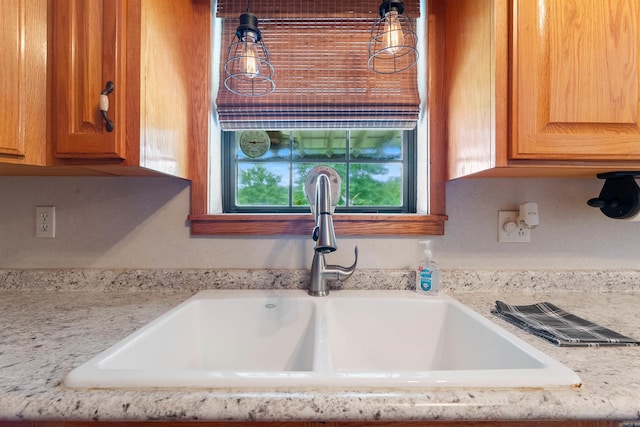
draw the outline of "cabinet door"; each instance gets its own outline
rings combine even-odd
[[[46,77],[47,41],[47,0],[0,0],[0,65],[2,69],[0,73],[0,162],[42,165],[46,162],[46,149],[47,145],[46,130],[46,102],[47,98]]]
[[[123,159],[125,154],[125,55],[126,10],[122,0],[55,0],[54,5],[54,101],[53,113],[54,119],[54,153],[57,158]],[[113,82],[114,90],[107,95],[109,106],[107,116],[113,123],[113,131],[108,130],[100,110],[100,99],[102,91],[106,88],[107,82]]]
[[[515,0],[513,11],[513,50],[512,133],[513,143],[509,155],[511,159],[601,160],[640,160],[640,84],[639,73],[640,13],[638,0]]]

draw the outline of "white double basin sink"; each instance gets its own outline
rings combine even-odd
[[[581,380],[572,370],[448,296],[427,297],[408,291],[336,291],[325,297],[310,297],[302,290],[213,290],[202,291],[69,373],[64,382],[66,386],[89,388],[151,387],[210,388],[247,387],[254,388],[299,387],[540,387],[579,385]]]

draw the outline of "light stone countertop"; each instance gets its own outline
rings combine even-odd
[[[603,286],[590,292],[578,287],[548,286],[536,279],[535,289],[511,278],[498,287],[500,273],[480,275],[484,289],[467,275],[445,274],[447,293],[577,372],[584,384],[579,388],[561,387],[542,389],[457,389],[453,388],[356,390],[332,389],[222,390],[87,390],[66,388],[61,382],[69,371],[186,299],[198,290],[187,285],[183,291],[169,285],[163,292],[131,290],[142,288],[129,283],[119,290],[109,274],[110,286],[102,286],[96,281],[94,290],[74,280],[56,280],[50,272],[45,273],[51,286],[27,284],[17,285],[16,272],[0,272],[0,419],[157,420],[404,420],[565,419],[610,419],[634,421],[640,420],[640,347],[592,348],[558,348],[526,333],[489,314],[496,299],[517,305],[550,301],[571,312],[633,337],[640,337],[640,294],[637,290],[637,272],[624,277],[630,283],[611,293],[612,282],[600,280]],[[531,274],[520,272],[517,276],[531,281]],[[395,282],[387,288],[403,288]],[[25,273],[33,280],[33,272]]]

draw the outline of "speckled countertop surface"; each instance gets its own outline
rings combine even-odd
[[[602,273],[468,272],[444,272],[445,292],[576,371],[584,382],[581,388],[560,387],[545,389],[415,389],[347,390],[341,389],[215,390],[87,390],[66,388],[61,381],[69,371],[203,288],[241,287],[250,278],[255,287],[257,273],[237,272],[160,272],[0,271],[0,419],[81,419],[153,420],[158,419],[197,420],[317,420],[550,419],[574,418],[640,420],[640,347],[594,348],[557,348],[490,315],[495,299],[515,304],[550,301],[569,311],[636,338],[640,335],[639,272]],[[283,273],[302,277],[299,283],[282,273],[262,275],[261,287],[300,287],[305,273]],[[388,273],[378,288],[396,289],[410,286],[410,280],[401,273]],[[355,279],[352,287],[357,288],[361,280]]]

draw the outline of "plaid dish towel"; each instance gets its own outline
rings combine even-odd
[[[491,312],[495,315],[513,324],[530,333],[540,337],[557,346],[589,346],[593,347],[602,346],[638,346],[640,342],[567,312],[548,302],[522,306],[513,306],[500,301],[496,301],[496,307]]]

